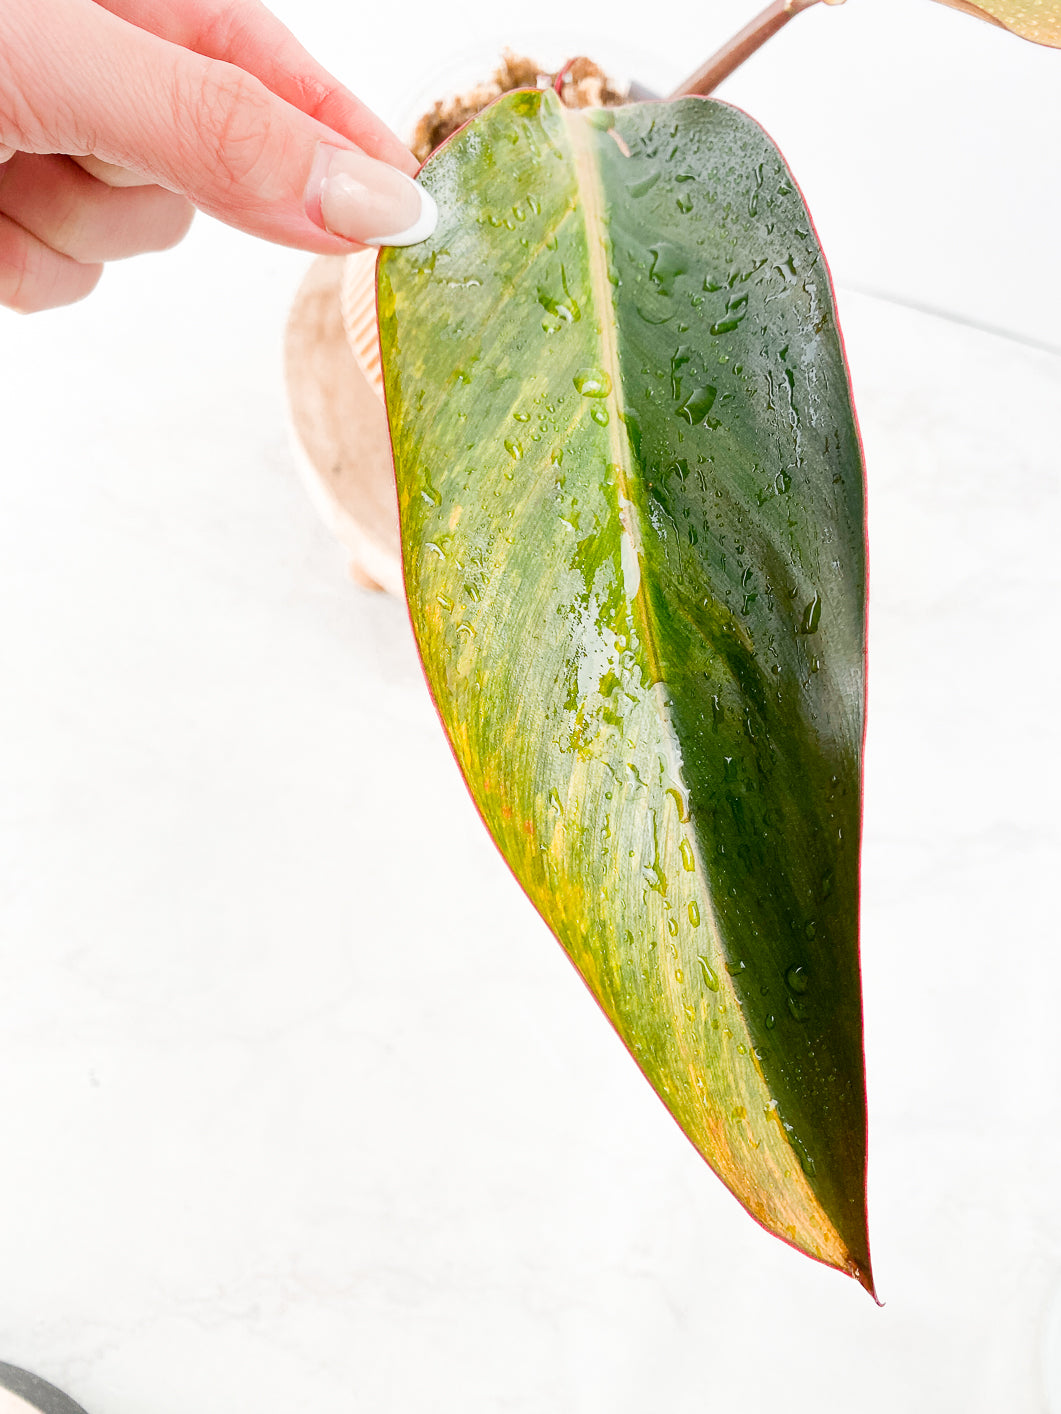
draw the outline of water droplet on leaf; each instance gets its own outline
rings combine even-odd
[[[809,977],[802,965],[792,965],[786,973],[786,982],[792,991],[800,995],[806,994],[809,988]]]
[[[813,600],[805,607],[800,629],[801,634],[810,635],[816,633],[819,625],[821,615],[822,601],[820,593],[815,593]]]
[[[703,976],[704,983],[710,991],[718,993],[720,986],[719,978],[714,970],[703,956],[698,956],[698,960]]]
[[[605,398],[611,392],[612,384],[611,379],[607,372],[597,368],[587,367],[577,371],[573,378],[574,386],[579,393],[588,398]]]

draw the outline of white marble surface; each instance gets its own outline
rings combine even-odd
[[[803,183],[836,271],[869,469],[872,586],[864,937],[874,1255],[884,1307],[761,1233],[707,1171],[649,1091],[481,831],[428,703],[402,606],[354,589],[298,487],[286,441],[279,352],[286,308],[306,261],[202,222],[180,251],[115,269],[84,306],[26,321],[0,316],[4,470],[0,483],[0,978],[0,1357],[54,1380],[94,1414],[471,1414],[705,1414],[708,1410],[1026,1414],[1061,1411],[1058,933],[1051,886],[1060,852],[1057,628],[1061,358],[851,291],[868,286],[1057,343],[1056,184],[1028,142],[1058,105],[1058,56],[1041,54],[922,0],[852,0],[845,11],[807,15],[727,91],[775,132]],[[395,120],[453,26],[425,7],[395,55],[393,11],[362,18],[356,36],[334,3],[278,6],[321,54]],[[652,48],[680,39],[679,73],[747,14],[730,0],[702,19],[685,3]],[[904,56],[898,27],[921,18],[924,49]],[[611,26],[635,50],[641,33],[629,4]],[[913,93],[944,123],[920,136]],[[914,214],[902,194],[939,198]]]

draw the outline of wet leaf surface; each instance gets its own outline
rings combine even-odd
[[[431,688],[463,774],[500,849],[665,1104],[717,1173],[760,1222],[799,1248],[870,1283],[865,1210],[865,1109],[857,938],[865,587],[862,465],[827,272],[796,185],[772,143],[748,117],[709,99],[568,112],[551,93],[520,92],[500,100],[438,151],[422,172],[442,211],[437,233],[425,244],[380,257],[380,319],[411,615]]]

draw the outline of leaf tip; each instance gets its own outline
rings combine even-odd
[[[868,1264],[864,1267],[852,1259],[848,1261],[847,1272],[863,1287],[879,1308],[883,1309],[885,1303],[881,1301],[877,1293],[871,1268]]]

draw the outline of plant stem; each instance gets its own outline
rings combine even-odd
[[[706,96],[797,14],[819,2],[819,0],[774,0],[771,4],[675,89],[670,98],[693,95]],[[831,4],[842,3],[842,0],[824,0]]]

